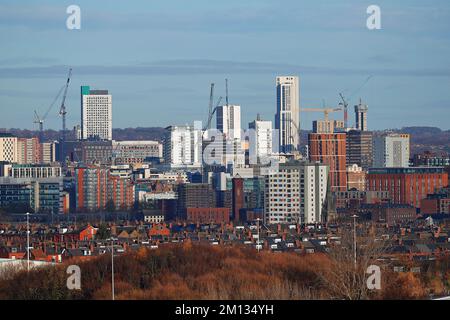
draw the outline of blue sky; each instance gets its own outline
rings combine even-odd
[[[438,126],[443,129],[450,129],[450,1],[315,0],[307,1],[246,0],[208,1],[201,0],[91,1],[10,1],[0,0],[0,37],[2,44],[0,59],[0,127],[36,128],[33,122],[34,109],[44,112],[65,82],[68,66],[73,67],[73,76],[67,99],[68,127],[80,122],[80,85],[101,89],[109,89],[113,96],[113,127],[162,126],[187,123],[197,120],[206,120],[210,82],[216,83],[216,97],[224,94],[225,78],[229,79],[230,102],[241,105],[244,127],[260,113],[263,118],[273,120],[275,109],[275,75],[295,74],[300,77],[300,102],[303,107],[335,106],[339,101],[338,93],[343,92],[349,96],[371,75],[371,79],[351,100],[351,106],[361,97],[369,106],[369,125],[370,129],[393,128],[414,125]],[[66,7],[75,3],[81,7],[81,30],[67,30],[66,25]],[[380,5],[382,30],[366,29],[366,8],[372,4]],[[46,127],[58,129],[61,125],[56,106],[47,118]],[[311,121],[323,115],[315,113],[301,113],[301,127],[311,128]],[[349,116],[353,124],[353,111]]]

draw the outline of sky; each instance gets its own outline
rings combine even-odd
[[[242,126],[255,119],[258,113],[266,120],[273,120],[275,112],[275,76],[280,75],[297,75],[300,79],[300,107],[338,106],[340,91],[350,100],[350,124],[354,123],[353,105],[361,99],[369,106],[368,125],[372,130],[418,126],[434,126],[450,130],[450,2],[446,0],[395,0],[310,0],[226,0],[149,0],[109,1],[77,0],[18,1],[0,0],[0,39],[2,44],[0,56],[0,128],[38,128],[33,122],[34,110],[44,114],[65,82],[69,67],[73,68],[66,104],[68,128],[80,123],[80,85],[89,85],[95,89],[109,89],[113,100],[113,128],[179,125],[207,119],[210,84],[215,82],[215,100],[225,95],[225,78],[229,80],[229,102],[241,105]],[[70,30],[66,27],[67,7],[74,4],[81,8],[81,30]],[[374,4],[381,8],[381,30],[370,30],[366,27],[367,7]],[[44,128],[61,129],[59,113],[60,98],[48,115]],[[301,112],[301,128],[310,130],[312,120],[323,118],[321,113]],[[332,115],[337,119],[342,118],[342,113]]]

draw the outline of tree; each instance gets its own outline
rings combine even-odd
[[[103,240],[107,239],[111,237],[111,232],[109,228],[108,228],[106,224],[101,224],[98,229],[96,234],[96,238],[99,239]]]
[[[377,264],[376,261],[386,249],[386,242],[377,238],[376,236],[366,233],[362,236],[357,236],[356,265],[354,259],[354,246],[353,231],[350,229],[344,229],[341,234],[341,242],[331,247],[328,256],[330,260],[330,264],[318,272],[332,299],[340,299],[355,300],[368,299],[370,296],[370,291],[367,287],[367,276],[366,272],[368,267],[373,264]]]

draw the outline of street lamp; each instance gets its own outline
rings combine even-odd
[[[356,241],[356,218],[358,218],[359,217],[355,214],[352,216],[351,216],[353,219],[353,247],[354,261],[354,265],[356,269],[357,262]]]
[[[29,236],[30,232],[29,229],[29,212],[26,213],[27,221],[27,272],[29,272],[30,268],[30,251],[29,253],[30,247],[30,241]]]
[[[260,238],[260,220],[262,219],[258,218],[257,219],[258,225],[257,229],[258,231],[257,246],[256,246],[257,248],[258,254],[260,250],[260,241],[261,243]]]
[[[112,237],[110,238],[111,242],[111,275],[112,293],[112,300],[115,300],[115,288],[114,283],[115,285],[114,274],[114,241],[118,239],[116,239]]]

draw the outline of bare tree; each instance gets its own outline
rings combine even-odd
[[[330,260],[330,265],[319,271],[319,276],[322,280],[328,291],[331,299],[339,299],[356,300],[367,299],[371,296],[370,291],[367,286],[367,276],[366,272],[368,267],[373,264],[378,265],[377,261],[385,251],[387,247],[386,241],[377,236],[363,227],[358,229],[359,233],[356,237],[356,264],[354,253],[354,236],[352,228],[346,227],[341,232],[341,239],[340,243],[331,246],[328,256]]]

